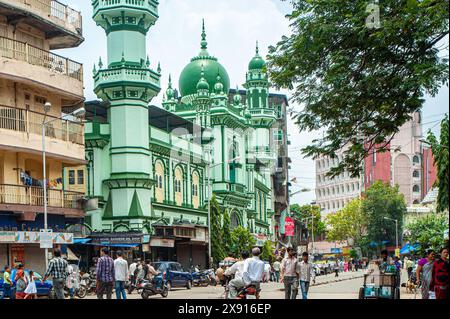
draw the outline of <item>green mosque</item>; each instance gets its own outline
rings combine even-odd
[[[286,206],[287,154],[286,121],[287,98],[283,95],[269,93],[270,84],[258,46],[243,76],[245,90],[231,89],[229,75],[218,59],[209,53],[206,30],[203,22],[199,53],[192,58],[181,73],[177,87],[170,76],[161,107],[152,105],[151,100],[161,92],[161,67],[153,69],[146,51],[146,35],[158,19],[158,4],[157,0],[93,1],[95,23],[106,31],[109,57],[103,62],[101,57],[94,67],[95,93],[101,100],[86,102],[87,115],[85,129],[87,169],[87,196],[98,201],[98,209],[87,213],[86,222],[100,241],[112,242],[119,237],[126,238],[132,244],[140,243],[139,249],[148,254],[152,260],[176,260],[186,267],[196,264],[203,266],[207,263],[208,241],[208,190],[215,194],[221,208],[230,214],[232,228],[239,226],[247,227],[261,243],[267,240],[277,241],[279,217]],[[143,238],[136,242],[135,236]]]

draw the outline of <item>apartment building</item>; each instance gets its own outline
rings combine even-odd
[[[55,49],[74,48],[83,42],[81,14],[60,2],[51,0],[0,0],[0,265],[9,264],[13,266],[20,262],[26,266],[42,273],[45,263],[43,250],[39,246],[39,230],[44,227],[44,184],[47,188],[48,216],[48,226],[53,229],[54,234],[66,239],[64,232],[68,224],[80,223],[84,217],[81,201],[84,194],[67,190],[63,171],[69,167],[85,165],[84,128],[82,123],[66,116],[72,109],[83,104],[83,66],[67,57],[56,54]],[[42,136],[42,126],[45,121],[46,172],[47,182],[43,182]],[[47,102],[52,105],[46,112],[44,106]]]

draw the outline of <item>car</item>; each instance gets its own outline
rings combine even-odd
[[[33,272],[36,278],[36,282],[37,294],[38,297],[47,297],[51,298],[52,294],[51,291],[52,293],[53,284],[51,280],[47,280],[44,282],[42,282],[43,276],[37,272]],[[17,271],[16,269],[12,269],[11,274],[11,278],[13,282],[13,286],[11,288],[11,298],[15,299],[15,283],[14,279]],[[3,299],[4,295],[3,280],[3,271],[0,275],[0,299]],[[25,269],[25,276],[29,278],[29,269]]]
[[[184,270],[180,263],[176,262],[155,262],[154,265],[155,270],[161,272],[165,281],[167,282],[168,289],[170,290],[173,288],[180,288],[184,287],[188,289],[192,289],[193,278],[191,273]]]

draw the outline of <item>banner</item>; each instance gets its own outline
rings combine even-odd
[[[29,244],[41,244],[41,232],[22,232],[16,231],[18,232],[0,231],[0,243],[6,243]],[[53,244],[73,244],[73,240],[74,238],[73,233],[52,233]]]
[[[285,220],[285,235],[288,236],[294,236],[295,232],[295,221],[290,217],[286,217]]]

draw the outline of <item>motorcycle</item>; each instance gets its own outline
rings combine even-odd
[[[160,295],[164,298],[168,297],[169,290],[166,280],[165,282],[166,274],[164,273],[155,276],[151,281],[147,280],[141,280],[137,286],[138,293],[140,293],[143,299],[149,299],[149,296]]]
[[[205,271],[205,273],[208,277],[209,279],[210,285],[215,287],[218,284],[215,273],[213,269],[209,269]]]
[[[91,273],[86,273],[81,276],[80,287],[82,287],[86,290],[86,294],[95,294],[96,292],[97,284],[95,276]]]
[[[197,287],[200,286],[204,287],[208,287],[210,284],[210,278],[206,271],[196,271],[191,273],[193,279],[192,284]]]
[[[238,299],[242,300],[247,299],[260,299],[260,295],[261,289],[258,289],[257,286],[253,285],[249,285],[249,286],[244,287],[238,291],[237,298]]]

